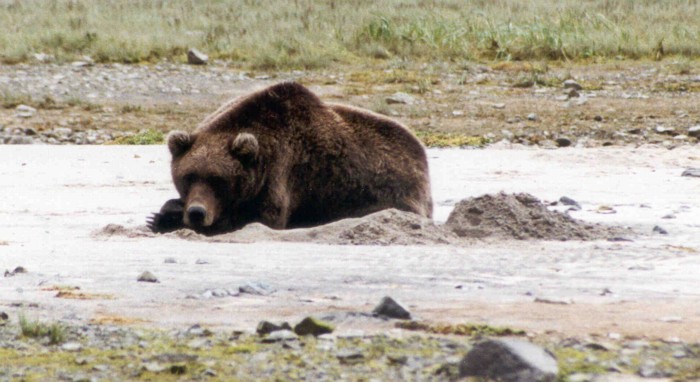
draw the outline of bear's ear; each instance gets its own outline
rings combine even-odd
[[[189,133],[182,131],[172,131],[168,136],[167,141],[168,147],[173,157],[177,157],[181,155],[187,151],[192,145],[193,141],[192,137]]]
[[[241,133],[231,140],[229,145],[231,154],[245,165],[249,165],[255,162],[258,156],[259,148],[258,141],[254,135],[247,133]]]

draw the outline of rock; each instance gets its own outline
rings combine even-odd
[[[142,366],[143,369],[150,372],[155,373],[159,373],[166,370],[166,367],[161,364],[157,362],[148,362]]]
[[[700,168],[687,168],[681,175],[681,176],[688,177],[700,177]]]
[[[538,118],[537,114],[533,113],[531,113],[527,115],[527,119],[531,121],[537,121],[538,119]]]
[[[9,318],[8,314],[4,312],[0,312],[0,323],[1,321],[5,321],[9,320]]]
[[[254,282],[249,282],[239,287],[239,292],[248,294],[266,296],[272,294],[277,290],[271,286],[262,282]]]
[[[33,55],[33,57],[37,62],[42,63],[47,63],[52,61],[56,58],[52,55],[43,53],[37,53]]]
[[[667,235],[668,233],[668,231],[661,227],[657,225],[658,226],[654,226],[652,232],[657,233],[663,235]]]
[[[571,146],[572,142],[571,140],[565,137],[560,137],[556,139],[555,142],[558,147],[567,147]]]
[[[337,359],[339,360],[341,364],[355,364],[364,361],[364,355],[357,350],[349,349],[340,352],[336,354]]]
[[[30,118],[36,115],[37,110],[36,109],[32,107],[27,105],[21,104],[16,107],[15,110],[16,111],[15,116],[22,118]]]
[[[376,315],[390,318],[407,320],[411,319],[411,313],[389,296],[385,296],[380,302],[374,309],[372,313]]]
[[[573,98],[577,98],[580,97],[580,93],[575,89],[570,89],[566,94],[567,99]]]
[[[402,104],[411,105],[415,103],[415,98],[408,94],[403,92],[396,92],[390,96],[385,99],[386,103],[389,104]]]
[[[33,138],[26,136],[22,136],[14,135],[9,138],[6,143],[9,144],[19,145],[26,144],[34,144],[35,142]]]
[[[273,343],[278,342],[295,341],[299,339],[296,334],[290,330],[279,330],[271,333],[262,339],[262,343]]]
[[[188,63],[192,65],[205,65],[208,63],[208,59],[209,59],[207,55],[194,48],[190,48],[187,54]]]
[[[196,265],[203,265],[210,264],[209,261],[208,261],[204,259],[197,259],[195,262]]]
[[[257,335],[263,336],[271,333],[276,331],[285,330],[291,331],[292,329],[288,322],[284,322],[279,325],[277,325],[268,321],[260,321],[257,326],[256,331]]]
[[[574,302],[570,299],[562,299],[552,298],[540,297],[536,297],[534,301],[536,303],[550,304],[557,305],[570,305]]]
[[[595,119],[593,120],[597,122],[601,122],[603,121],[603,117],[599,115],[595,115],[593,119]]]
[[[459,367],[460,377],[477,376],[490,378],[508,382],[545,382],[554,381],[558,373],[558,368],[556,360],[548,351],[528,342],[512,339],[497,339],[493,340],[487,340],[476,344],[472,349],[461,361]]]
[[[309,335],[318,336],[323,334],[332,333],[334,329],[333,326],[323,321],[316,319],[312,317],[306,317],[300,322],[294,326],[294,333],[300,336]]]
[[[184,375],[187,371],[187,366],[184,364],[174,364],[176,365],[171,365],[169,370],[171,374],[176,375]]]
[[[505,103],[496,103],[491,106],[495,109],[503,109],[507,106],[506,105]]]
[[[691,137],[700,138],[700,125],[695,125],[697,126],[690,127],[688,130],[687,135]]]
[[[28,273],[27,269],[22,266],[17,266],[13,271],[14,274],[17,274]]]
[[[668,135],[676,135],[676,133],[674,128],[669,128],[659,125],[655,127],[654,131],[659,134]]]
[[[583,88],[579,83],[572,79],[567,79],[569,80],[565,80],[563,84],[564,88],[567,89],[582,90]]]
[[[164,263],[167,264],[176,264],[177,262],[175,258],[173,257],[167,257],[164,259]]]
[[[158,283],[159,281],[155,275],[148,271],[144,271],[138,278],[137,281],[142,282]]]
[[[578,210],[582,209],[581,208],[580,204],[574,200],[566,196],[562,196],[558,201],[564,205],[570,206]]]
[[[76,352],[81,350],[83,346],[79,343],[75,342],[67,342],[61,346],[61,350],[69,352]]]

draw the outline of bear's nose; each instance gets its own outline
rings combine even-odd
[[[201,206],[192,206],[187,209],[188,218],[190,223],[195,226],[201,226],[204,222],[207,212],[205,208]]]

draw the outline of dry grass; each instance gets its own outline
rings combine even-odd
[[[4,26],[0,39],[0,61],[7,63],[27,61],[36,53],[52,54],[58,60],[72,60],[87,54],[99,62],[146,62],[164,59],[183,60],[188,47],[197,47],[211,56],[265,69],[326,67],[334,63],[389,59],[462,61],[480,59],[527,60],[572,60],[592,58],[659,58],[670,55],[694,58],[700,56],[700,3],[696,0],[665,1],[661,0],[535,0],[526,2],[518,0],[390,0],[379,2],[367,0],[305,0],[264,2],[251,0],[122,0],[0,0],[0,25]]]

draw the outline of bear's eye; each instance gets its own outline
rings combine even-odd
[[[197,177],[195,174],[191,173],[184,175],[183,179],[186,184],[190,184],[194,183],[197,179]]]
[[[208,183],[213,187],[216,189],[218,189],[226,187],[226,183],[227,183],[223,177],[217,176],[211,176],[207,178]]]

